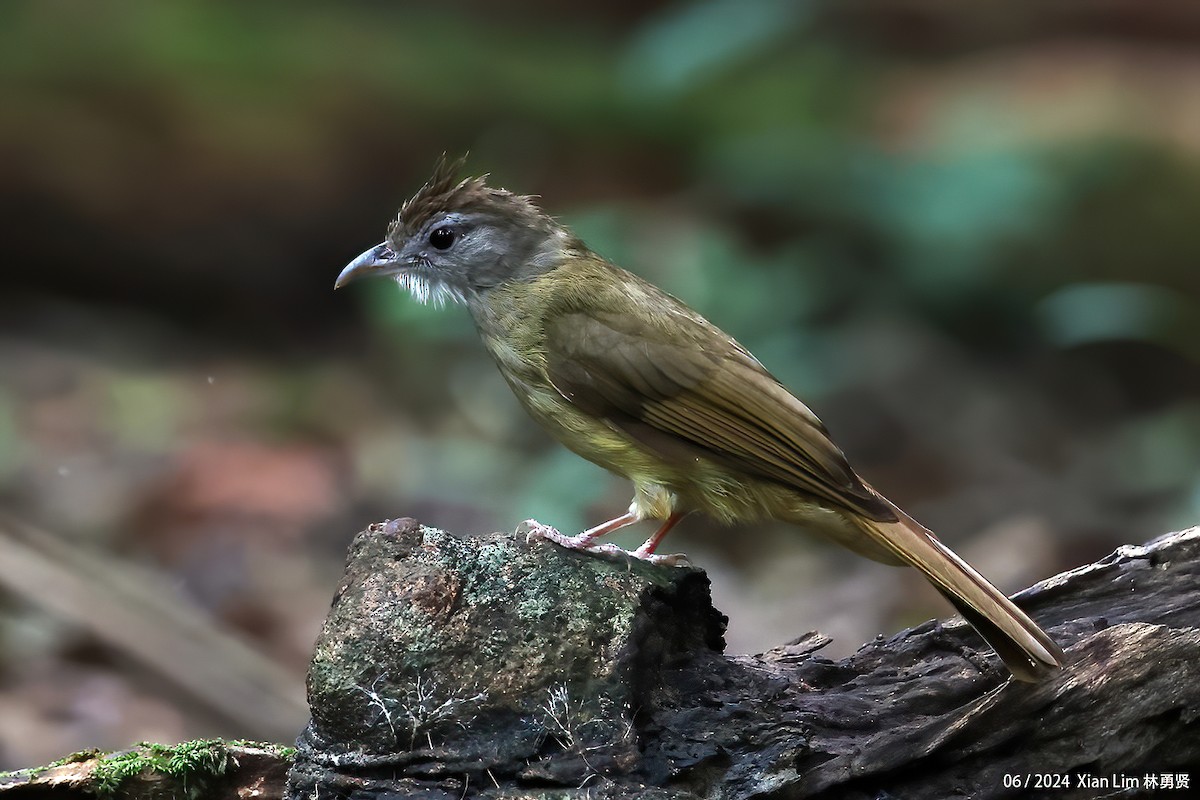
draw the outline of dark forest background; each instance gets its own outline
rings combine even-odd
[[[630,487],[560,448],[525,418],[479,345],[463,308],[422,308],[383,280],[332,292],[340,267],[380,238],[400,202],[423,182],[438,154],[470,151],[469,169],[520,193],[534,193],[598,251],[678,295],[738,338],[819,413],[861,473],[1009,591],[1200,518],[1200,6],[1187,2],[952,3],[940,0],[438,3],[11,0],[0,5],[0,509],[35,527],[0,526],[0,769],[40,763],[76,749],[212,735],[292,739],[303,721],[302,681],[310,646],[336,586],[349,538],[368,522],[402,515],[462,533],[511,529],[528,516],[573,531],[624,511]],[[732,651],[757,652],[816,628],[833,636],[832,655],[950,609],[915,574],[869,563],[781,527],[720,528],[693,518],[666,542],[709,571]],[[247,672],[277,687],[226,703]],[[186,643],[204,642],[201,658],[178,655]],[[198,628],[160,619],[172,608]]]

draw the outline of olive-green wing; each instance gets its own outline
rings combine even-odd
[[[669,462],[675,462],[701,455],[727,468],[784,485],[834,507],[848,509],[882,522],[896,519],[891,507],[861,482],[813,412],[792,395],[743,348],[713,326],[690,314],[671,314],[670,325],[654,325],[650,335],[627,314],[575,312],[556,316],[546,327],[547,370],[552,386],[580,409],[605,420]]]

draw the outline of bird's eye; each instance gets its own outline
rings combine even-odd
[[[434,229],[429,235],[429,241],[430,245],[439,250],[445,250],[451,247],[457,238],[456,232],[452,228],[445,226]]]

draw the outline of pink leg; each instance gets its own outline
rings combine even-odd
[[[590,551],[603,546],[591,544],[597,539],[607,534],[637,522],[638,518],[632,510],[618,517],[573,536],[564,535],[552,527],[533,520],[526,520],[522,525],[527,531],[527,541],[535,539],[547,539],[567,548],[584,551]]]
[[[559,543],[574,549],[588,549],[594,540],[620,529],[637,522],[639,518],[631,511],[609,521],[602,523],[572,537],[563,537],[564,541],[559,541]],[[569,540],[572,544],[565,544]]]
[[[639,521],[636,514],[632,511],[573,536],[567,536],[548,526],[532,520],[525,521],[517,531],[525,530],[527,541],[545,539],[570,549],[600,555],[617,555],[636,558],[656,564],[676,566],[687,565],[687,557],[681,554],[660,555],[653,553],[661,541],[686,513],[672,514],[661,526],[656,533],[635,551],[627,551],[614,544],[609,543],[603,544],[595,543],[595,539]]]
[[[666,520],[662,524],[656,532],[640,546],[637,549],[633,554],[638,557],[643,559],[653,554],[663,539],[678,523],[688,512],[675,512]]]

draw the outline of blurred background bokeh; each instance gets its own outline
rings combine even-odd
[[[469,168],[541,201],[601,253],[677,294],[741,340],[821,415],[860,472],[1008,590],[1200,519],[1200,9],[1188,0],[962,4],[938,0],[443,3],[10,0],[0,5],[0,217],[4,235],[0,341],[0,768],[37,764],[76,749],[218,734],[290,741],[303,721],[302,674],[352,535],[370,521],[405,515],[463,534],[513,528],[527,516],[573,531],[624,510],[630,487],[560,448],[524,416],[482,350],[463,308],[422,308],[383,280],[332,293],[339,268],[382,237],[388,220],[443,153],[470,152]],[[667,541],[710,571],[732,651],[757,652],[817,628],[836,639],[826,652],[842,656],[870,638],[950,611],[917,575],[867,562],[782,528],[721,529],[694,518]]]

